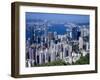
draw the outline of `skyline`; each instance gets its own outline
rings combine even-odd
[[[43,66],[48,66],[65,65],[74,65],[89,64],[89,56],[90,50],[89,52],[90,47],[89,38],[89,16],[87,15],[82,15],[62,14],[58,14],[40,13],[33,13],[27,12],[25,16],[26,16],[26,67]]]

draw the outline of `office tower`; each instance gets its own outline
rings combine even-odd
[[[48,63],[48,51],[47,47],[44,51],[45,59],[45,63]]]
[[[84,29],[84,37],[89,36],[89,29],[85,28]]]
[[[28,47],[29,48],[31,44],[30,43],[30,39],[29,37],[27,41],[26,39],[26,47]]]
[[[29,53],[30,43],[30,39],[29,37],[27,41],[26,39],[26,60],[29,60]]]
[[[45,54],[44,49],[43,47],[41,54],[41,61],[43,65],[45,62]]]
[[[53,32],[48,32],[48,37],[50,41],[53,40],[54,36]]]
[[[72,38],[72,31],[70,31],[69,34],[70,34],[70,38]]]
[[[34,62],[33,57],[33,50],[30,46],[29,51],[29,60],[32,67],[33,60]]]
[[[68,57],[68,50],[69,49],[65,48],[65,57]]]
[[[43,60],[43,53],[42,49],[40,50],[39,51],[39,64],[42,64]]]
[[[54,32],[54,38],[57,39],[57,32]]]
[[[66,28],[66,31],[67,37],[72,38],[72,32],[70,28]]]
[[[90,46],[88,41],[87,43],[86,41],[86,51],[89,51]]]
[[[79,37],[79,49],[83,49],[83,38],[81,37]]]
[[[88,35],[87,29],[83,28],[81,30],[81,37],[86,37],[84,36]]]
[[[68,45],[68,56],[70,56],[71,58],[72,54],[72,46],[70,45]]]
[[[51,61],[50,59],[51,62],[55,61],[55,59],[56,55],[55,57],[55,52],[54,48],[50,48],[50,55]]]
[[[73,27],[72,30],[72,39],[74,40],[78,40],[78,36],[79,38],[78,33],[78,28],[77,27]]]
[[[79,40],[80,35],[81,37],[81,32],[79,30],[77,33],[77,40]]]
[[[64,47],[63,54],[63,58],[67,57],[68,55],[68,45],[67,44],[63,44],[63,49]]]

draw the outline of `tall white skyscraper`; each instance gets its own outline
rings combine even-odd
[[[70,45],[68,45],[68,56],[72,57],[71,56],[72,50],[72,46]]]
[[[83,38],[81,37],[79,37],[79,49],[83,49]]]
[[[88,52],[89,48],[89,42],[86,42],[86,49]]]

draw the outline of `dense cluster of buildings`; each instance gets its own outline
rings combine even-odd
[[[65,32],[62,36],[62,34],[58,34],[57,31],[48,31],[48,29],[50,26],[45,23],[35,22],[37,23],[34,23],[30,24],[30,38],[29,36],[26,40],[26,65],[27,67],[32,66],[44,64],[50,62],[56,61],[58,60],[62,60],[66,62],[66,63],[73,64],[71,63],[75,62],[80,59],[81,56],[86,56],[84,55],[89,54],[89,28],[86,27],[90,25],[79,26],[71,23],[67,25],[65,25],[66,29],[66,34]]]

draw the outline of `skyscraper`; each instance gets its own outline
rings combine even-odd
[[[73,27],[72,30],[72,39],[74,40],[78,40],[79,38],[79,32],[78,27]]]
[[[83,49],[83,38],[81,37],[79,37],[79,49]]]

